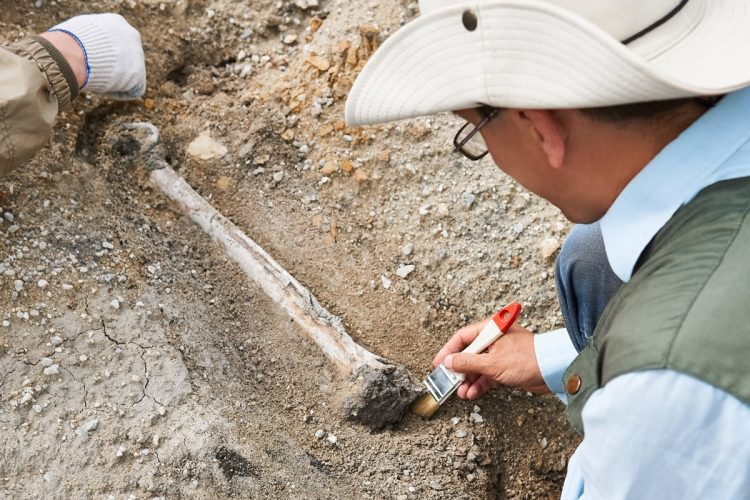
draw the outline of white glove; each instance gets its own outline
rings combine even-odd
[[[63,32],[75,38],[83,50],[86,61],[86,81],[80,90],[93,93],[102,94],[118,99],[131,99],[142,96],[146,89],[146,76],[145,61],[139,32],[134,28],[119,14],[93,14],[74,17],[48,30]]]

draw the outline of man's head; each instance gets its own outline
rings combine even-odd
[[[504,109],[481,130],[495,162],[525,186],[556,204],[574,221],[589,222],[601,216],[627,182],[667,144],[707,109],[693,98],[703,95],[719,95],[750,85],[750,59],[745,55],[750,39],[750,4],[745,0],[657,0],[635,3],[629,0],[421,0],[422,16],[390,36],[368,63],[350,93],[346,111],[347,121],[354,125],[394,120],[454,110],[476,124],[482,118],[476,109],[483,105]]]
[[[478,151],[485,150],[500,168],[527,188],[558,206],[571,221],[588,224],[601,217],[630,179],[670,142],[705,112],[712,102],[689,98],[677,100],[578,110],[555,110],[509,109],[490,112],[491,108],[484,107],[458,111],[457,114],[469,122],[462,135],[467,137],[479,126],[480,140],[475,135],[464,147],[469,158],[478,158]]]

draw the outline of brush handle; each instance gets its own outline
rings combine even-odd
[[[480,354],[496,341],[501,336],[506,333],[519,316],[522,310],[522,306],[516,302],[512,302],[495,314],[492,318],[485,326],[471,344],[462,351],[463,353]]]

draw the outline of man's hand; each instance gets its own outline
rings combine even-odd
[[[546,393],[550,392],[545,383],[536,360],[533,334],[524,328],[515,325],[489,348],[488,352],[477,355],[459,353],[474,340],[489,319],[461,328],[451,339],[450,339],[433,360],[433,365],[437,366],[442,362],[448,368],[458,373],[467,374],[466,381],[462,383],[457,392],[459,397],[472,400],[476,399],[493,387],[498,384],[514,387],[519,387],[534,393]]]
[[[142,96],[146,89],[146,73],[144,55],[139,32],[118,14],[93,14],[74,17],[54,27],[42,35],[53,43],[65,56],[79,79],[79,86],[82,91],[100,94],[119,99],[131,99]],[[70,43],[78,46],[77,50]]]

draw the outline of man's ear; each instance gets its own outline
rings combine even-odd
[[[565,159],[566,151],[566,143],[567,135],[563,125],[557,118],[553,112],[545,110],[523,110],[519,112],[519,116],[522,120],[526,120],[529,131],[534,140],[538,141],[539,146],[546,156],[550,166],[557,169],[562,168]]]

